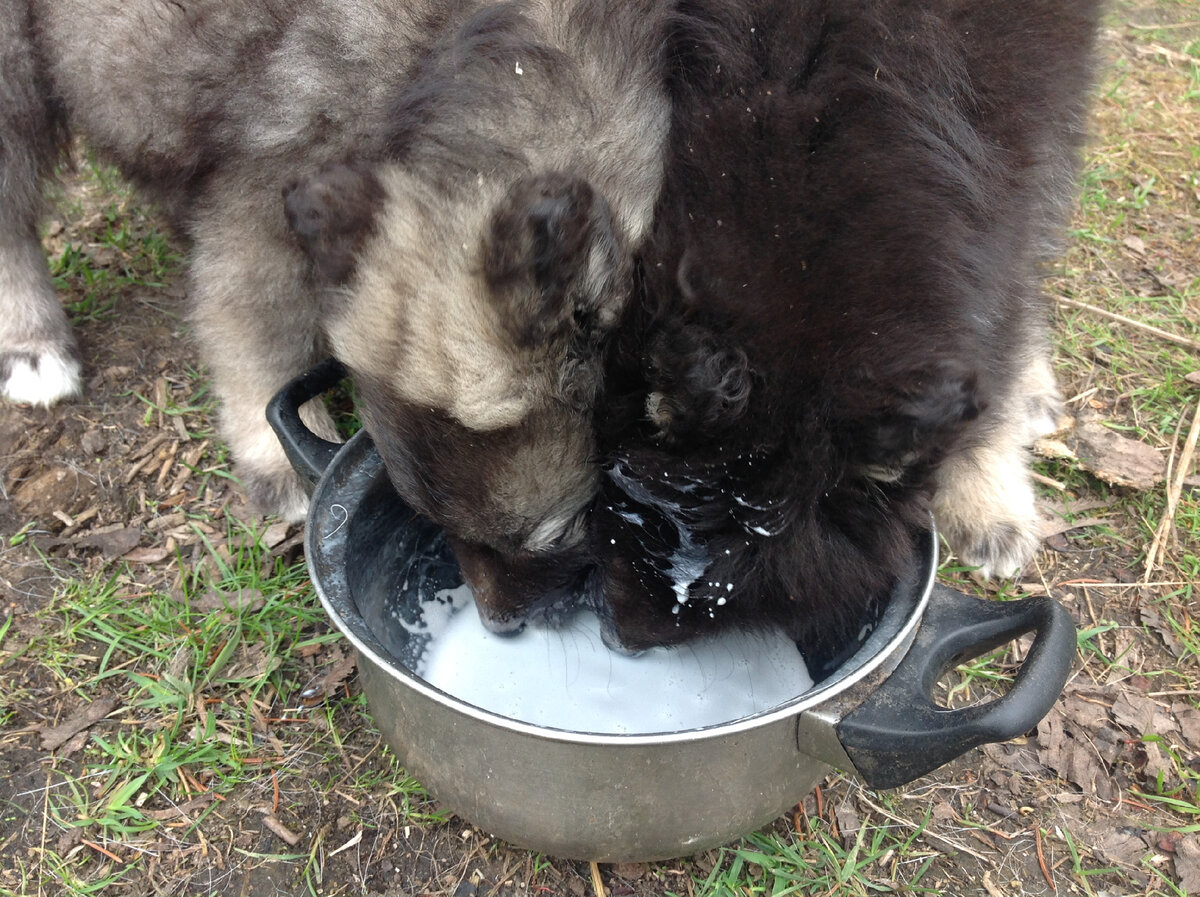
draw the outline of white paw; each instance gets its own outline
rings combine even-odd
[[[1029,563],[1036,551],[1041,540],[1040,528],[1036,525],[1030,526],[1028,521],[993,521],[987,528],[972,532],[959,532],[953,541],[948,539],[955,553],[964,565],[977,568],[975,573],[986,580],[1003,579],[1015,576]]]
[[[0,358],[0,372],[7,372],[0,386],[0,394],[14,402],[48,407],[62,400],[78,396],[81,392],[80,363],[70,354],[51,349],[35,355],[23,353]]]
[[[948,458],[940,470],[938,486],[933,502],[935,522],[953,552],[964,565],[978,568],[977,573],[986,579],[1007,578],[1021,571],[1034,556],[1042,539],[1040,519],[1036,509],[1035,494],[1026,464],[1024,450],[1017,446],[977,447],[967,454]]]

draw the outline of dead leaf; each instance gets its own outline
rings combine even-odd
[[[861,821],[853,806],[847,801],[842,801],[835,809],[835,817],[844,844],[848,845],[853,843],[854,837],[859,831],[861,827]]]
[[[1179,843],[1183,838],[1183,832],[1174,831],[1162,833],[1155,844],[1156,848],[1163,852],[1172,854],[1176,853]]]
[[[133,563],[152,564],[161,562],[172,556],[172,552],[167,549],[162,547],[156,548],[136,548],[123,555],[124,559]]]
[[[1038,762],[1033,749],[1029,744],[1019,745],[1008,742],[981,745],[980,749],[983,754],[999,767],[1024,775],[1036,777],[1045,777],[1050,773],[1045,766]]]
[[[1112,707],[1112,714],[1115,722],[1138,735],[1142,735],[1153,730],[1152,728],[1156,707],[1152,701],[1142,698],[1135,702],[1127,694],[1122,693],[1117,698]]]
[[[631,881],[635,881],[641,878],[645,874],[646,868],[645,864],[639,863],[624,862],[615,864],[611,868],[613,873],[624,880]]]
[[[284,521],[270,525],[263,533],[262,540],[264,547],[271,549],[283,542],[287,538],[292,525]]]
[[[94,548],[99,549],[104,558],[110,560],[123,556],[137,547],[141,537],[141,529],[134,527],[125,527],[101,533],[93,533],[75,538],[72,543],[81,548]]]
[[[1183,742],[1192,753],[1200,753],[1200,710],[1185,703],[1181,702],[1172,705],[1171,711],[1179,725]]]
[[[1107,833],[1096,847],[1106,860],[1135,868],[1140,867],[1142,859],[1150,852],[1151,848],[1142,830],[1128,826],[1120,826]]]
[[[322,681],[322,689],[325,694],[329,695],[336,691],[355,670],[357,663],[357,652],[352,650],[347,656],[334,663],[330,668]]]
[[[110,698],[99,698],[80,708],[65,721],[57,726],[43,729],[41,747],[46,750],[54,750],[66,743],[75,735],[87,729],[104,718],[118,706],[118,701]]]
[[[230,592],[221,591],[216,589],[210,589],[194,601],[192,605],[195,610],[210,611],[230,610],[239,612],[257,610],[265,604],[263,593],[257,589],[248,588]]]
[[[242,680],[261,680],[279,667],[281,660],[276,654],[268,654],[265,648],[260,644],[255,643],[249,646],[244,644],[239,647],[236,658],[227,669],[221,671],[222,679],[233,681]]]
[[[1144,241],[1135,235],[1128,235],[1121,242],[1135,254],[1143,257],[1146,253],[1146,247]]]
[[[1191,371],[1185,374],[1184,377],[1185,381],[1193,385],[1200,385],[1200,370],[1196,371]]]
[[[1167,648],[1178,658],[1182,656],[1183,648],[1170,625],[1164,618],[1161,613],[1150,604],[1144,602],[1139,605],[1139,616],[1142,623],[1157,633]]]
[[[1180,840],[1176,846],[1176,851],[1174,857],[1176,872],[1179,877],[1180,890],[1185,894],[1195,894],[1200,893],[1200,837],[1193,834]]]
[[[1061,518],[1055,519],[1043,519],[1041,523],[1041,530],[1043,538],[1048,538],[1068,532],[1072,530],[1092,526],[1099,526],[1110,525],[1114,522],[1109,518],[1088,517],[1070,521]]]
[[[1093,794],[1103,800],[1114,800],[1119,790],[1111,776],[1101,763],[1097,751],[1089,732],[1082,730],[1067,717],[1059,704],[1038,724],[1039,761],[1056,771],[1060,777],[1078,786],[1086,794]]]
[[[1142,772],[1145,777],[1152,781],[1160,781],[1163,787],[1169,789],[1175,787],[1178,781],[1175,765],[1167,756],[1157,743],[1153,741],[1144,741],[1139,745],[1146,757],[1146,763]]]
[[[1067,500],[1041,499],[1038,506],[1043,506],[1061,515],[1065,515],[1069,513],[1080,513],[1106,507],[1113,505],[1113,500],[1106,498],[1095,498],[1091,499]]]
[[[186,646],[179,649],[169,663],[163,675],[165,680],[176,688],[182,693],[191,689],[191,682],[188,674],[193,664],[193,652],[191,648]]]

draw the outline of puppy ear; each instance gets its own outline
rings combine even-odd
[[[651,391],[647,399],[646,415],[658,426],[660,437],[669,442],[691,441],[735,425],[744,415],[751,396],[753,376],[746,353],[739,347],[725,344],[707,328],[695,325],[684,325],[659,332],[651,342],[649,379]]]
[[[512,188],[496,210],[484,245],[484,275],[499,307],[504,325],[518,346],[533,348],[572,338],[597,338],[615,326],[630,292],[631,263],[618,238],[607,202],[584,180],[555,172],[524,178]]]
[[[981,410],[975,372],[958,362],[943,361],[927,369],[913,373],[906,384],[892,390],[866,419],[857,421],[846,427],[851,443],[851,453],[867,476],[883,481],[897,480],[906,468],[919,463],[936,463],[950,446],[964,424],[976,418]]]
[[[317,279],[330,284],[343,284],[353,272],[356,253],[371,230],[384,198],[383,188],[372,170],[361,163],[332,163],[324,166],[314,173],[291,181],[283,189],[284,205],[289,227],[312,261]]]

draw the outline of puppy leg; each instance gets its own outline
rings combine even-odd
[[[264,196],[247,191],[249,202],[243,197],[204,206],[203,219],[196,229],[192,269],[195,331],[221,405],[219,417],[222,435],[231,448],[238,473],[252,501],[265,512],[274,512],[288,520],[303,520],[309,499],[264,416],[269,399],[289,380],[323,357],[318,328],[318,307],[304,257],[286,238],[281,204],[275,190]],[[305,421],[318,435],[331,440],[337,439],[333,422],[318,398],[300,410]]]
[[[1054,379],[1048,346],[1044,351],[1032,352],[1022,365],[1008,399],[981,419],[972,444],[948,457],[939,468],[933,511],[938,528],[963,564],[977,567],[984,578],[1008,577],[1020,571],[1034,555],[1041,540],[1040,519],[1036,509],[1035,492],[1029,472],[1029,446],[1039,437],[1053,431],[1061,404]]]
[[[0,395],[13,401],[47,406],[80,392],[80,364],[69,324],[51,282],[36,228],[42,209],[41,184],[56,158],[58,130],[39,89],[24,13],[9,3],[0,5]]]
[[[80,363],[68,320],[58,300],[49,277],[42,248],[32,228],[19,225],[14,229],[4,214],[0,219],[0,395],[12,401],[47,406],[80,393]]]

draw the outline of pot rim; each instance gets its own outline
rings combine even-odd
[[[345,539],[326,544],[319,524],[327,519],[320,509],[326,504],[343,509],[338,529],[347,524],[358,501],[349,502],[335,491],[342,468],[352,464],[352,473],[383,466],[366,431],[360,431],[340,448],[320,478],[312,495],[305,531],[305,554],[311,582],[325,611],[338,630],[369,663],[388,676],[447,709],[492,726],[548,740],[586,745],[665,745],[719,738],[770,725],[814,708],[860,682],[909,645],[927,607],[935,583],[938,564],[938,541],[932,518],[922,552],[926,556],[921,583],[912,589],[920,595],[913,604],[890,602],[874,631],[843,666],[858,665],[845,676],[832,675],[821,684],[783,704],[751,715],[703,727],[667,732],[643,733],[594,733],[543,726],[508,717],[465,701],[430,684],[389,655],[358,613],[352,595],[339,602],[327,594],[325,578],[314,564],[319,556],[333,569],[344,567]],[[886,634],[899,615],[907,614],[890,634]],[[353,618],[344,611],[353,609]]]

